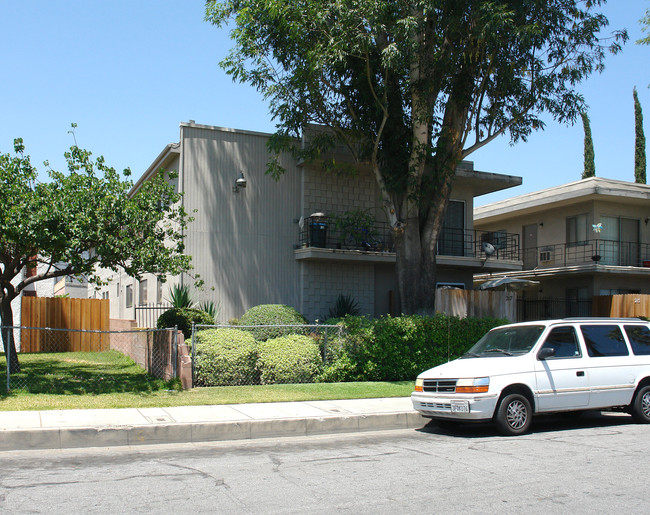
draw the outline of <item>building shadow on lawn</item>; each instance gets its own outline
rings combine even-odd
[[[560,414],[541,415],[534,418],[529,433],[540,434],[591,428],[607,428],[634,424],[632,417],[627,414],[619,412],[579,411]],[[502,436],[497,430],[494,424],[489,422],[471,423],[431,420],[423,427],[417,430],[418,432],[445,435],[461,438],[484,438]]]
[[[20,354],[21,371],[11,375],[10,384],[12,393],[22,391],[32,393],[71,395],[98,394],[134,392],[151,392],[169,388],[169,383],[149,374],[129,358],[116,351],[109,351],[98,353],[54,353]],[[6,361],[0,365],[0,377],[6,377]]]

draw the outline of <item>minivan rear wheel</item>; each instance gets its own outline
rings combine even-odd
[[[635,421],[639,423],[650,423],[650,385],[643,387],[637,391],[630,407],[631,409],[631,413]]]
[[[499,431],[504,435],[513,436],[524,434],[529,428],[532,422],[532,408],[528,399],[523,395],[517,393],[513,393],[505,396],[500,402],[495,415],[495,423]]]

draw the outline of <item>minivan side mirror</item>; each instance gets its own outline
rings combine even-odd
[[[543,347],[538,354],[538,359],[541,360],[545,360],[551,357],[554,357],[556,353],[555,348],[549,347]]]

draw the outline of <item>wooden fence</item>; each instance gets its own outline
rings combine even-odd
[[[641,317],[650,318],[650,295],[644,294],[620,294],[622,295],[604,296],[597,296],[593,297],[592,312],[593,316],[612,317]]]
[[[23,297],[21,308],[21,325],[25,327],[66,329],[70,330],[56,343],[56,350],[60,352],[100,352],[110,349],[109,334],[99,334],[85,331],[109,331],[109,313],[110,307],[109,300],[99,299],[53,298]],[[20,352],[44,352],[51,351],[42,331],[21,331]]]
[[[515,292],[499,291],[447,289],[436,289],[436,311],[460,317],[487,317],[504,318],[516,322],[517,304],[517,297]]]

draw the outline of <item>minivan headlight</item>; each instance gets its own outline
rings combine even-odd
[[[415,391],[420,392],[424,391],[423,390],[423,379],[419,378],[417,378],[415,382]]]
[[[480,378],[468,378],[458,379],[456,385],[456,393],[467,393],[471,394],[476,393],[484,393],[488,392],[489,386],[489,377],[484,377]]]

